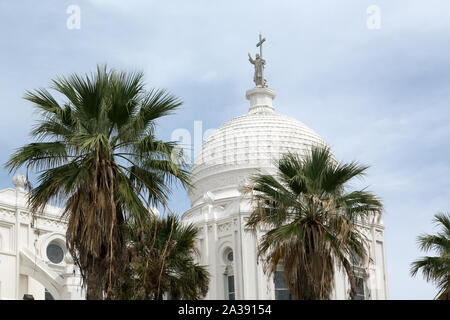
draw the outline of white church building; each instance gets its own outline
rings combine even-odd
[[[249,54],[249,61],[255,65],[254,88],[246,91],[246,97],[250,104],[248,112],[227,122],[208,137],[195,156],[191,171],[191,182],[193,186],[189,192],[191,208],[182,215],[183,222],[195,224],[201,230],[196,244],[200,253],[199,264],[208,266],[211,278],[207,299],[289,299],[289,293],[283,281],[281,265],[272,279],[264,274],[262,264],[257,257],[257,247],[260,234],[256,235],[245,227],[247,219],[253,210],[250,197],[243,194],[241,190],[248,182],[248,177],[258,172],[275,174],[274,160],[287,152],[305,154],[310,151],[312,146],[327,146],[317,133],[296,119],[276,113],[273,104],[275,92],[268,88],[263,74],[265,61],[262,57],[262,44],[266,39],[261,39],[257,45],[261,50],[254,60]],[[357,290],[356,299],[388,299],[384,238],[384,226],[380,217],[374,217],[359,225],[368,240],[368,259],[363,263],[363,267],[355,267]],[[343,273],[338,269],[332,299],[349,299],[350,285]]]
[[[199,263],[207,266],[211,276],[209,291],[206,299],[288,299],[289,294],[282,277],[282,265],[271,279],[264,274],[262,265],[257,258],[257,247],[259,235],[256,236],[244,226],[252,210],[251,199],[241,192],[243,186],[247,184],[249,176],[258,172],[275,173],[273,161],[288,151],[303,154],[309,151],[312,146],[325,145],[324,141],[311,129],[295,119],[276,113],[272,102],[276,93],[267,87],[256,87],[246,92],[246,96],[250,103],[249,112],[226,123],[208,138],[196,156],[191,170],[193,187],[189,192],[191,207],[182,217],[184,222],[194,224],[201,230],[197,243],[200,254]],[[379,217],[375,218],[360,225],[361,229],[367,237],[369,245],[369,257],[363,267],[357,267],[357,299],[387,299],[387,284],[384,239],[384,226]],[[335,281],[335,287],[332,299],[348,299],[350,285],[342,273],[338,272]]]
[[[199,253],[198,262],[208,268],[211,278],[207,299],[223,299],[227,300],[242,299],[289,299],[289,294],[282,277],[283,267],[272,277],[268,277],[263,271],[262,263],[258,261],[257,252],[259,234],[255,235],[244,226],[252,210],[251,199],[241,192],[243,186],[248,183],[249,176],[258,172],[275,173],[274,160],[287,151],[305,154],[314,146],[326,145],[319,135],[298,120],[276,113],[273,103],[275,92],[267,87],[263,74],[264,64],[261,45],[264,40],[259,39],[260,54],[250,61],[255,67],[255,87],[245,92],[250,104],[248,112],[227,122],[210,136],[196,155],[191,171],[192,187],[188,192],[192,207],[182,215],[182,222],[195,224],[200,230],[197,242]],[[22,175],[15,175],[13,182],[15,188],[0,190],[0,299],[22,299],[25,294],[31,294],[36,299],[83,299],[79,276],[65,245],[66,223],[60,219],[62,209],[50,206],[37,215],[32,215],[27,207],[27,195],[24,189],[26,181]],[[362,267],[354,267],[358,277],[356,299],[388,299],[385,253],[384,226],[379,216],[360,224],[361,229],[367,237],[369,257]],[[332,299],[348,299],[350,286],[343,272],[337,272]]]
[[[60,218],[63,209],[48,205],[42,212],[32,214],[27,206],[28,196],[25,190],[26,180],[22,174],[16,174],[13,179],[14,188],[8,188],[0,191],[0,300],[23,299],[25,295],[32,295],[34,299],[39,300],[66,299],[83,299],[84,295],[81,288],[81,279],[65,244],[66,222]]]

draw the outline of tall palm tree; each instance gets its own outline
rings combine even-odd
[[[266,271],[271,276],[280,264],[284,264],[284,278],[293,299],[329,299],[333,288],[335,269],[335,265],[342,267],[348,277],[352,289],[350,296],[353,296],[355,289],[354,265],[352,261],[356,254],[362,262],[366,256],[366,238],[358,229],[357,223],[370,216],[381,214],[382,205],[375,195],[364,190],[348,192],[345,187],[349,181],[364,174],[367,168],[354,162],[341,164],[337,164],[328,148],[313,147],[309,154],[304,157],[297,154],[286,153],[277,163],[277,171],[276,175],[258,174],[251,178],[251,184],[245,189],[253,194],[256,205],[254,211],[250,216],[247,225],[255,230],[269,230],[262,236],[258,252]]]
[[[209,274],[205,268],[194,262],[194,255],[198,253],[195,247],[195,241],[198,231],[193,225],[183,225],[177,217],[172,214],[165,218],[157,218],[148,217],[137,225],[130,225],[130,253],[128,266],[121,278],[122,285],[119,289],[122,299],[162,299],[165,293],[171,299],[198,299],[204,297],[208,290]]]
[[[434,216],[434,223],[442,229],[437,234],[433,235],[425,234],[418,237],[418,243],[421,250],[425,252],[434,251],[439,255],[435,256],[428,256],[420,258],[412,263],[411,271],[411,275],[415,277],[420,270],[427,281],[431,281],[437,285],[438,289],[437,299],[444,300],[450,300],[450,213],[439,213]]]
[[[68,217],[67,238],[68,248],[80,270],[87,289],[87,299],[113,298],[112,293],[116,278],[123,263],[125,248],[124,226],[129,217],[139,221],[148,214],[147,208],[150,204],[165,201],[170,191],[169,184],[175,181],[187,184],[187,172],[170,158],[175,146],[173,142],[165,142],[155,138],[155,120],[169,114],[181,104],[180,100],[162,90],[145,91],[142,73],[110,70],[99,66],[93,74],[82,76],[75,74],[53,80],[51,87],[58,95],[54,96],[44,88],[25,93],[25,99],[33,103],[41,118],[31,134],[35,141],[16,150],[5,166],[12,172],[23,166],[38,171],[37,186],[30,191],[30,205],[33,211],[37,211],[53,200],[65,205],[64,215]]]

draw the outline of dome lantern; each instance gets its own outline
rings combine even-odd
[[[246,98],[250,101],[249,114],[262,113],[274,113],[274,108],[272,102],[275,97],[275,91],[266,87],[266,88],[256,87],[246,92]]]

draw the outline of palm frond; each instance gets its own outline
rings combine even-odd
[[[412,276],[416,276],[420,270],[426,281],[432,282],[438,287],[437,299],[450,299],[450,295],[448,294],[450,286],[450,215],[445,213],[439,213],[434,216],[433,221],[437,227],[440,227],[440,232],[434,235],[424,234],[419,236],[417,239],[420,249],[425,252],[434,251],[438,256],[426,256],[416,260],[411,265],[410,272]]]

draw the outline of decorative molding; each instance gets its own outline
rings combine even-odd
[[[232,222],[227,222],[225,223],[219,224],[218,227],[218,232],[221,233],[227,232],[230,231],[233,225]]]
[[[9,218],[14,218],[15,216],[15,212],[13,210],[9,210],[1,208],[0,209],[0,217]]]
[[[14,253],[15,251],[16,246],[15,235],[15,223],[6,221],[4,220],[0,220],[0,227],[5,228],[3,229],[7,231],[8,239],[5,237],[0,236],[3,239],[0,239],[1,243],[0,248],[0,252],[7,253]],[[9,244],[8,247],[5,246],[6,240]]]

